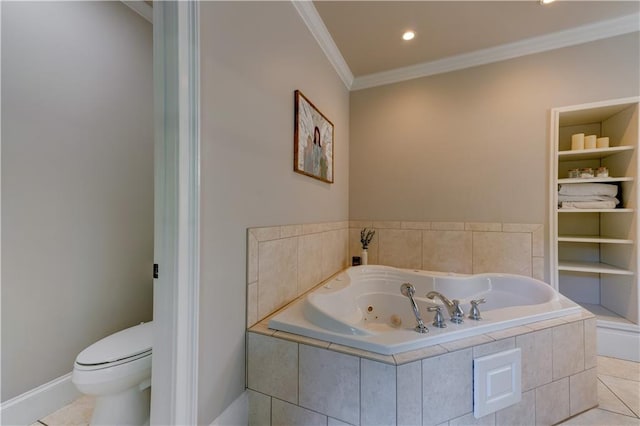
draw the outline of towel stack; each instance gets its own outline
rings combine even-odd
[[[616,198],[618,190],[618,185],[591,183],[580,183],[576,184],[559,184],[558,201],[559,207],[566,209],[613,209],[621,202]]]

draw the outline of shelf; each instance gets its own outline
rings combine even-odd
[[[569,271],[582,272],[595,273],[619,275],[634,275],[634,272],[603,263],[593,262],[568,261],[558,260],[558,271]]]
[[[625,213],[634,212],[634,209],[627,208],[605,209],[590,209],[568,208],[558,209],[557,210],[558,213]]]
[[[558,237],[558,242],[564,242],[587,243],[595,243],[618,244],[632,244],[635,242],[630,239],[624,239],[614,238],[603,236],[591,236],[569,235],[562,235]]]
[[[609,310],[601,305],[582,303],[578,303],[578,304],[592,313],[597,316],[597,320],[599,320],[628,325],[635,325],[634,323],[623,317]]]
[[[571,151],[573,150],[561,151],[558,152],[558,161],[573,161],[605,158],[612,155],[627,151],[631,151],[636,147],[632,146],[619,146],[617,147],[603,148],[597,149],[579,150]]]
[[[607,178],[566,178],[558,179],[557,182],[558,184],[577,183],[612,183],[619,182],[632,181],[635,179],[632,177],[609,177]]]

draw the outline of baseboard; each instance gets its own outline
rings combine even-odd
[[[246,390],[227,407],[221,415],[216,418],[210,426],[248,426],[248,393]]]
[[[598,320],[597,323],[597,351],[598,355],[623,359],[636,362],[640,362],[640,328],[636,325],[627,325]]]
[[[38,420],[70,403],[81,395],[71,381],[71,372],[65,375],[4,402],[0,406],[0,424],[5,425],[30,425]]]

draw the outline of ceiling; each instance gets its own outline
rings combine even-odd
[[[537,0],[521,1],[334,1],[315,0],[314,5],[316,9],[352,73],[356,77],[429,62],[458,55],[503,45],[531,38],[625,16],[640,12],[640,1],[587,1],[565,0],[542,6]],[[409,28],[416,32],[416,38],[409,42],[402,41],[401,34]]]

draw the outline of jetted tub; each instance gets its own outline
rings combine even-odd
[[[401,269],[383,266],[373,265],[352,267],[344,271],[272,317],[269,321],[269,328],[280,330],[387,355],[413,350],[432,345],[580,312],[581,308],[545,283],[529,277],[507,274],[490,274],[466,275]],[[449,313],[439,299],[429,300],[425,295],[432,290],[439,292],[451,300],[458,299],[465,312],[464,322],[456,325],[449,320]],[[423,335],[414,330],[417,323],[408,297],[402,295],[400,289],[402,283],[412,283],[416,290],[414,298],[429,332]],[[427,311],[427,307],[441,305],[441,311],[446,320],[447,328],[438,328],[431,325],[435,313]],[[478,321],[467,318],[470,308],[470,300],[485,298],[487,302],[479,305],[482,319]]]

